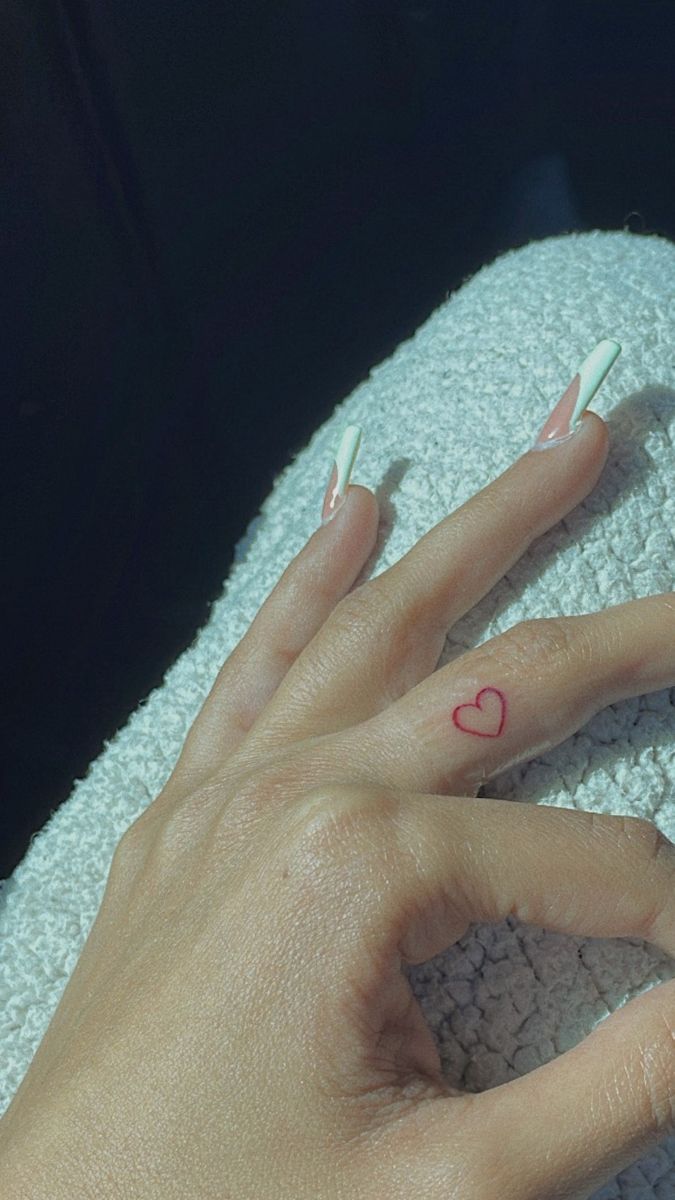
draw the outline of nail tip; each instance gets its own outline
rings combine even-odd
[[[596,361],[600,359],[607,364],[608,371],[616,360],[622,351],[622,346],[614,339],[602,339],[591,353],[591,358],[595,357]]]

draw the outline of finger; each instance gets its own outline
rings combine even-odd
[[[373,549],[377,536],[379,509],[376,497],[369,489],[357,485],[347,486],[351,466],[339,483],[347,488],[344,502],[327,525],[320,525],[288,566],[261,607],[248,630],[222,666],[184,744],[174,773],[207,774],[235,750],[306,644],[314,637],[341,598],[349,591]],[[353,427],[348,427],[335,461],[342,463],[341,449]]]
[[[364,778],[418,791],[475,793],[485,780],[520,761],[536,756],[563,742],[605,706],[624,699],[675,685],[675,591],[615,605],[597,613],[526,620],[437,671],[384,711],[348,733],[350,764],[360,764]]]
[[[542,451],[528,450],[500,476],[429,531],[397,563],[347,596],[302,654],[252,732],[268,745],[314,734],[334,732],[376,714],[436,668],[449,628],[478,602],[525,552],[532,542],[574,508],[594,488],[606,460],[609,443],[605,424],[596,414],[587,412],[568,441]],[[615,342],[602,342],[606,374],[617,353]],[[587,404],[605,374],[596,372],[584,396]],[[573,394],[587,367],[583,364],[567,392]]]
[[[377,1060],[386,1078],[405,1078],[414,1067],[415,1042],[400,1025],[404,1006],[381,966],[389,961],[392,980],[398,978],[400,962],[417,963],[429,960],[463,936],[473,922],[499,922],[511,914],[523,922],[574,935],[642,938],[675,956],[675,849],[653,824],[642,819],[486,799],[387,792],[375,794],[356,788],[341,788],[323,803],[322,817],[306,829],[313,846],[339,866],[367,854],[369,887],[358,891],[359,922],[380,980],[381,1005],[372,998],[372,980],[362,979],[361,993],[369,999],[369,1029],[380,1050]],[[409,1156],[413,1122],[421,1152],[411,1169],[420,1183],[441,1182],[444,1159],[460,1118],[465,1141],[486,1151],[484,1189],[476,1188],[470,1195],[516,1195],[524,1200],[577,1196],[574,1188],[597,1182],[628,1164],[672,1128],[675,1091],[675,983],[663,985],[631,1002],[596,1028],[579,1046],[520,1079],[479,1095],[436,1096],[419,1112],[395,1121],[393,1140]],[[425,1043],[421,1043],[420,1074],[429,1075]],[[391,1063],[381,1060],[383,1047],[395,1047]],[[440,1196],[447,1193],[420,1186],[420,1195]],[[341,923],[353,938],[353,923],[346,913]],[[396,997],[396,1011],[388,1015],[386,996]],[[500,1164],[519,1174],[499,1176]],[[491,1130],[490,1149],[480,1131]]]

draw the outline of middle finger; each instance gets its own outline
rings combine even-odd
[[[248,734],[249,748],[258,744],[267,750],[307,736],[335,733],[381,712],[436,668],[449,628],[485,595],[537,538],[573,509],[594,488],[607,458],[608,438],[605,423],[594,413],[586,412],[569,440],[540,452],[530,448],[496,479],[426,533],[396,564],[346,595],[298,657]],[[587,405],[618,355],[618,343],[603,340],[582,365],[560,402]]]

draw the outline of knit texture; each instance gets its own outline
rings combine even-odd
[[[591,407],[608,421],[611,451],[592,494],[531,547],[479,603],[450,630],[439,666],[527,617],[588,612],[674,587],[675,451],[675,244],[660,237],[594,230],[545,239],[503,254],[468,280],[346,398],[283,470],[239,547],[223,590],[193,642],[112,739],[38,835],[0,894],[0,1114],[9,1104],[51,1019],[100,906],[114,848],[127,828],[160,792],[222,663],[242,637],[282,571],[316,528],[332,459],[345,424],[361,424],[363,439],[353,479],[375,490],[382,510],[378,542],[358,581],[376,575],[398,560],[429,528],[501,473],[526,449],[591,348],[604,336],[618,340],[624,349]],[[410,982],[437,1037],[448,1082],[476,1093],[523,1075],[580,1042],[593,1027],[635,995],[675,975],[673,961],[640,939],[595,939],[560,935],[507,918],[503,923],[472,925],[459,944],[409,972]],[[491,779],[485,791],[492,796],[550,805],[648,817],[675,841],[675,687],[609,705],[560,745]],[[675,1198],[675,1137],[592,1194],[595,1200]]]

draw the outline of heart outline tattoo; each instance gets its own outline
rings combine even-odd
[[[479,690],[474,701],[457,705],[452,712],[452,719],[455,726],[463,732],[485,737],[499,737],[503,730],[506,718],[506,699],[503,693],[497,688],[493,686],[486,686]],[[470,725],[461,723],[460,712],[464,710],[474,710],[474,716],[476,711],[489,722],[497,716],[493,697],[496,697],[496,703],[499,709],[499,719],[498,728],[494,731],[472,727]],[[486,697],[490,706],[488,711],[481,706],[481,697]],[[463,718],[466,722],[468,714]]]

